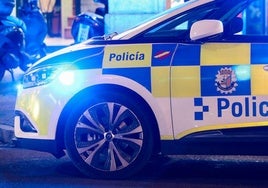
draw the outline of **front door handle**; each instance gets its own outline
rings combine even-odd
[[[268,65],[266,65],[262,68],[266,71],[268,71]]]

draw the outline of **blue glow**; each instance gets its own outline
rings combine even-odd
[[[64,71],[66,72],[62,72],[59,76],[59,81],[64,85],[68,86],[73,85],[75,80],[74,77],[75,77],[73,72],[69,71]]]
[[[21,84],[17,84],[16,87],[17,90],[20,91],[23,89],[23,85]]]
[[[250,79],[251,72],[250,70],[250,66],[248,65],[242,65],[240,66],[234,66],[234,68],[237,80],[240,81],[245,81]]]

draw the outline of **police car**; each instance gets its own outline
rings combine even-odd
[[[268,154],[268,130],[268,38],[262,34],[251,35],[247,21],[248,11],[259,2],[252,0],[193,0],[168,10],[138,26],[123,33],[94,38],[79,44],[58,51],[38,61],[24,76],[22,86],[18,93],[15,111],[15,134],[18,146],[52,153],[57,157],[63,156],[66,152],[77,168],[84,174],[92,178],[126,178],[140,171],[152,157],[158,154],[166,155],[191,154]]]

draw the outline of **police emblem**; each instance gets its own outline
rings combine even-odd
[[[216,81],[215,86],[217,87],[217,91],[221,92],[223,94],[231,94],[234,90],[235,92],[237,85],[238,87],[236,76],[234,71],[230,68],[224,67],[226,68],[221,68],[216,76],[215,83]]]

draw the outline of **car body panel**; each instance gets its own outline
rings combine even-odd
[[[42,126],[54,127],[53,124],[46,121],[52,118],[52,122],[57,121],[58,117],[50,118],[54,114],[59,114],[67,101],[79,91],[88,87],[98,84],[117,84],[128,88],[139,93],[148,93],[148,97],[143,96],[146,100],[151,101],[155,98],[160,101],[163,100],[158,106],[163,109],[158,114],[164,113],[168,114],[170,108],[169,96],[172,96],[171,100],[173,112],[174,136],[189,129],[189,125],[194,125],[191,129],[195,127],[216,125],[223,120],[226,124],[235,122],[242,123],[246,120],[239,117],[246,117],[249,122],[265,121],[267,114],[265,110],[267,105],[265,101],[266,97],[262,96],[258,97],[252,97],[249,95],[267,95],[268,91],[265,86],[265,82],[260,82],[259,74],[266,76],[267,72],[263,68],[262,64],[255,64],[249,68],[250,61],[255,62],[254,44],[242,43],[229,44],[210,43],[205,45],[163,44],[150,44],[116,45],[105,46],[102,62],[100,58],[99,64],[103,62],[102,69],[95,69],[88,71],[90,73],[84,73],[79,70],[73,71],[81,86],[65,88],[61,87],[62,92],[56,92],[59,96],[54,97],[57,99],[64,99],[64,101],[53,99],[49,100],[50,92],[60,84],[56,81],[51,85],[40,87],[38,91],[29,89],[26,94],[19,95],[17,109],[26,112],[31,113],[30,117],[40,118],[41,116],[37,114],[40,110],[38,106],[47,106],[47,112],[43,111],[42,113],[47,113],[44,118],[39,119],[40,123],[32,123],[41,125],[39,129],[41,135],[49,133],[47,129],[44,133]],[[193,114],[198,115],[206,112],[205,110],[199,112],[195,112],[195,108],[206,107],[194,103],[201,103],[210,104],[211,112],[218,112],[218,115],[207,113],[206,122],[198,116],[196,121]],[[222,78],[219,76],[225,72],[233,73],[234,70],[236,77],[232,79],[229,88],[222,88],[219,82]],[[258,104],[261,105],[261,112],[256,107],[253,112],[249,112],[250,106]],[[231,104],[236,105],[232,108],[242,108],[241,112],[234,109],[233,112],[228,109]],[[169,130],[167,134],[160,134],[166,136],[170,137],[171,126],[167,129],[164,125],[162,130]],[[27,103],[37,103],[35,107],[29,109]],[[51,107],[58,111],[54,113],[49,107],[50,102],[47,101],[51,101]],[[239,55],[241,53],[245,54],[241,59]],[[38,97],[39,102],[32,102]],[[26,109],[19,108],[19,106],[26,106]],[[80,79],[81,75],[88,75]],[[262,59],[259,53],[257,58]],[[260,113],[264,118],[258,117]],[[167,119],[164,124],[171,121]],[[85,68],[81,71],[88,72]],[[196,54],[200,54],[200,60]],[[43,100],[47,104],[41,104]],[[171,61],[173,59],[182,61]],[[185,107],[180,110],[181,105]],[[153,106],[154,102],[149,102]],[[55,137],[50,136],[51,140]],[[169,66],[172,62],[173,66]],[[215,84],[219,84],[216,88]],[[186,125],[184,129],[182,125]],[[227,117],[222,117],[226,114]]]
[[[244,135],[254,137],[261,133],[260,129],[268,127],[268,89],[266,85],[268,78],[267,66],[268,62],[268,39],[246,37],[232,34],[232,38],[225,37],[220,28],[198,41],[189,39],[190,27],[182,38],[176,38],[165,35],[160,29],[170,26],[172,33],[174,28],[173,20],[180,23],[178,28],[184,30],[185,21],[196,14],[199,9],[204,10],[209,9],[200,17],[206,19],[199,26],[206,26],[211,20],[215,19],[214,23],[222,23],[225,27],[230,21],[226,13],[231,17],[239,13],[238,7],[253,1],[251,0],[232,1],[214,0],[197,0],[186,3],[182,7],[168,11],[157,18],[129,31],[118,35],[91,39],[81,44],[74,45],[47,56],[39,61],[27,72],[26,76],[34,75],[35,71],[44,70],[48,67],[54,69],[61,67],[61,71],[49,82],[27,87],[19,91],[16,105],[15,134],[18,139],[30,139],[34,140],[55,141],[62,139],[61,134],[63,128],[61,120],[73,103],[69,103],[78,97],[82,92],[97,86],[105,90],[106,86],[118,86],[133,92],[142,98],[150,108],[157,124],[161,142],[172,142],[177,147],[178,142],[192,138],[223,138],[229,141],[233,138],[238,138],[239,130],[246,130],[253,132]],[[33,130],[24,130],[22,119],[26,118]],[[231,9],[230,13],[223,8],[218,12],[213,9],[222,4]],[[152,35],[152,31],[159,31],[161,37]],[[229,130],[233,130],[236,134],[229,138]],[[198,15],[193,21],[199,21]],[[263,134],[262,138],[267,135]],[[168,149],[159,147],[164,150]],[[175,149],[172,153],[176,153]]]

